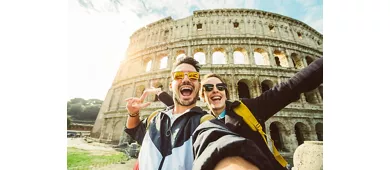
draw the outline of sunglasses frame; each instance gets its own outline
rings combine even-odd
[[[179,80],[184,79],[185,75],[187,75],[189,79],[194,80],[199,80],[200,74],[199,72],[190,72],[176,71],[177,72],[173,72],[172,75],[173,79],[175,80]],[[177,74],[182,74],[182,78],[176,78],[180,75],[174,76]],[[192,74],[196,77],[191,76],[190,78],[190,74]]]
[[[217,90],[220,91],[226,91],[227,87],[228,86],[224,83],[218,83],[216,84],[205,84],[202,86],[204,89],[204,91],[209,92],[211,92],[214,88],[215,86]],[[209,90],[210,87],[211,89],[210,85],[212,85],[212,89]],[[221,88],[223,89],[220,89]]]

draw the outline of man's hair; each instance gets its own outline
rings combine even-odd
[[[213,77],[217,78],[223,83],[226,85],[226,91],[225,89],[226,97],[228,100],[229,98],[229,93],[228,91],[226,82],[224,81],[222,77],[214,73],[208,73],[210,74],[206,74],[203,78],[202,80],[204,80],[201,83],[200,93],[198,94],[200,94],[200,98],[204,99],[204,92],[203,94],[204,90],[203,85],[206,79],[209,78]]]
[[[176,67],[184,63],[186,64],[190,64],[191,65],[195,68],[198,73],[200,69],[200,65],[199,62],[194,59],[194,58],[186,56],[183,57],[181,57],[177,58],[176,62],[173,64],[172,71],[173,72]]]

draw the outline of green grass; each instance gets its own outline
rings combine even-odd
[[[77,167],[88,167],[92,165],[93,166],[104,165],[113,163],[121,161],[127,160],[127,158],[125,154],[120,152],[118,154],[106,155],[93,155],[91,154],[87,151],[80,149],[79,149],[72,147],[68,147],[67,154],[67,165],[68,169],[69,169]]]

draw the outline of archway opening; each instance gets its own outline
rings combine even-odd
[[[269,80],[265,80],[261,82],[261,87],[262,93],[263,93],[273,87],[273,83]]]
[[[280,63],[279,57],[275,57],[275,62],[277,66],[281,66]]]
[[[275,57],[275,61],[277,65],[277,66],[288,67],[289,67],[288,59],[286,55],[284,54],[285,53],[279,50],[275,50],[274,52],[274,56],[278,58],[277,60]]]
[[[298,144],[298,146],[302,144],[306,140],[307,136],[305,135],[309,133],[307,126],[301,122],[299,122],[295,124],[295,133]]]
[[[248,85],[245,83],[240,81],[239,83],[238,81],[238,86],[239,98],[250,98],[250,95]]]
[[[314,61],[311,57],[307,56],[306,56],[305,58],[308,66],[310,64]]]
[[[212,55],[212,64],[226,64],[226,57],[225,52],[222,48],[219,48],[215,49]]]
[[[304,67],[303,63],[301,59],[296,53],[292,53],[291,56],[294,66],[296,69],[302,69]]]
[[[280,131],[281,129],[280,130],[278,126],[274,121],[272,124],[271,122],[270,129],[271,137],[274,142],[275,147],[280,151],[284,149],[283,143]]]
[[[265,50],[260,48],[256,48],[254,51],[254,58],[256,65],[270,65],[270,63],[269,59],[268,54]]]
[[[200,65],[201,64],[205,64],[206,63],[206,59],[205,54],[204,52],[196,52],[194,55],[194,59],[198,61]]]
[[[240,47],[238,48],[236,48],[233,53],[234,64],[249,64],[249,61],[246,50]]]
[[[307,102],[312,104],[316,104],[317,102],[316,95],[315,97],[315,92],[313,89],[312,91],[304,93],[304,94],[306,101]]]
[[[317,137],[318,141],[323,141],[323,124],[321,123],[317,123],[315,126]]]
[[[166,56],[165,56],[161,58],[160,61],[160,65],[159,69],[162,69],[167,68],[168,57]]]

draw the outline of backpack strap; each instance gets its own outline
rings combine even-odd
[[[262,127],[261,125],[253,115],[250,110],[246,107],[247,106],[240,101],[239,100],[240,104],[238,107],[234,108],[234,112],[238,115],[242,117],[246,124],[254,131],[258,131],[261,135],[267,145],[269,145],[265,136],[266,134],[263,132]],[[273,152],[272,152],[276,160],[284,167],[286,167],[287,163],[287,162],[280,154],[276,148],[272,139],[273,138],[270,138],[271,142],[272,142]]]
[[[200,120],[200,124],[201,124],[206,121],[209,120],[216,118],[214,116],[210,114],[205,114],[207,115],[202,116]]]
[[[146,130],[149,128],[150,122],[159,112],[163,110],[164,109],[160,109],[158,110],[157,110],[152,113],[148,116],[147,121]]]

